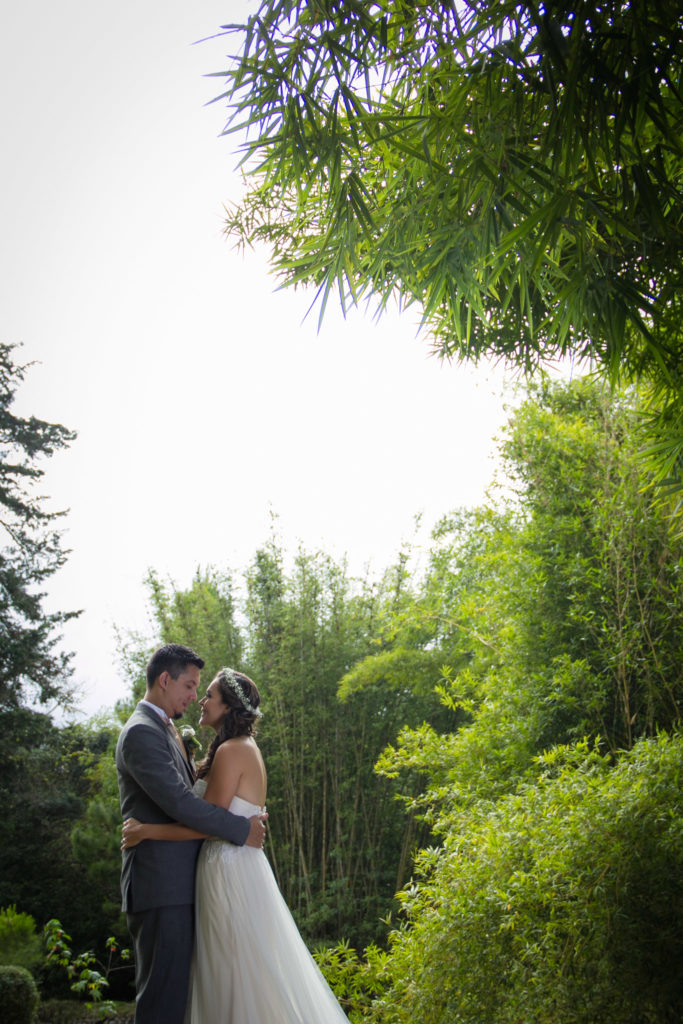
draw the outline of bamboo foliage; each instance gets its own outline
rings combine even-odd
[[[683,753],[680,725],[683,705],[683,595],[680,584],[683,548],[662,508],[652,503],[637,450],[637,393],[613,393],[591,380],[537,386],[510,419],[502,445],[506,487],[497,505],[446,516],[436,529],[427,573],[410,600],[396,608],[391,628],[414,655],[416,637],[431,627],[444,656],[443,704],[461,716],[458,730],[440,731],[428,724],[403,730],[378,760],[377,770],[390,780],[419,773],[425,785],[408,803],[433,824],[436,842],[417,853],[411,879],[399,895],[402,912],[385,949],[369,947],[361,959],[343,943],[321,956],[321,963],[354,1022],[447,1024],[451,1022],[619,1024],[626,1020],[675,1023],[683,1011],[681,908],[683,904],[680,787]],[[380,674],[406,678],[404,652],[395,661],[383,651],[355,665],[342,682],[358,694]]]
[[[279,884],[305,935],[313,942],[336,940],[341,935],[362,944],[385,933],[381,919],[390,913],[396,887],[405,881],[411,856],[424,830],[396,801],[396,783],[377,777],[373,764],[406,723],[444,719],[434,688],[441,675],[435,660],[430,660],[431,684],[422,665],[423,683],[414,680],[415,691],[404,684],[398,693],[389,676],[378,677],[360,693],[343,692],[339,701],[339,682],[349,669],[383,644],[392,644],[391,635],[382,636],[381,624],[395,617],[409,578],[403,561],[378,585],[350,580],[345,568],[324,555],[299,552],[286,572],[282,550],[272,540],[256,553],[241,588],[231,574],[213,569],[198,570],[188,590],[181,590],[150,572],[146,582],[160,641],[185,642],[199,651],[206,660],[204,679],[209,681],[223,663],[242,668],[254,679],[261,693],[264,712],[258,736],[268,768],[269,856]],[[138,674],[137,695],[141,695],[143,667],[149,650],[140,638],[132,638],[124,658],[133,675]],[[189,710],[188,720],[197,724],[198,708]]]
[[[241,152],[249,189],[228,217],[226,229],[241,245],[265,242],[284,282],[317,286],[322,318],[329,297],[337,291],[344,306],[371,297],[381,310],[396,296],[402,306],[417,303],[438,352],[466,359],[495,354],[530,372],[544,361],[569,353],[588,358],[613,382],[624,373],[652,381],[653,403],[649,449],[665,477],[680,477],[683,259],[683,16],[679,0],[582,2],[404,2],[400,0],[263,0],[245,25],[224,28],[235,54],[225,70],[228,128]]]
[[[346,669],[368,653],[374,642],[372,627],[381,610],[382,595],[365,592],[351,596],[345,571],[325,557],[298,553],[291,577],[283,573],[278,551],[271,548],[258,554],[249,578],[249,612],[248,669],[261,680],[269,713],[262,730],[262,741],[272,779],[269,813],[277,844],[274,860],[281,889],[311,934],[321,937],[342,933],[352,919],[354,934],[372,931],[371,914],[390,906],[398,870],[396,852],[404,846],[407,824],[394,799],[393,789],[376,778],[373,765],[384,744],[396,735],[407,713],[403,701],[390,701],[380,687],[340,704],[337,700],[338,683]],[[434,696],[424,698],[418,714],[438,710]]]

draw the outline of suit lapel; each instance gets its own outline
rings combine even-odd
[[[185,760],[171,729],[161,718],[155,711],[143,704],[138,704],[137,709],[144,716],[146,720],[150,721],[157,726],[159,730],[163,733],[171,751],[175,762],[178,768],[182,773],[185,780],[189,780],[189,785],[192,786],[195,780],[193,772],[187,761]]]

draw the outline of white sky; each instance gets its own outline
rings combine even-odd
[[[15,411],[66,424],[80,435],[71,448],[46,463],[44,487],[53,507],[68,508],[66,543],[73,550],[68,564],[50,583],[47,608],[85,610],[66,632],[66,647],[75,650],[76,681],[84,688],[83,711],[90,713],[129,693],[115,663],[113,628],[147,629],[143,577],[149,566],[186,586],[198,564],[243,568],[269,533],[272,508],[287,549],[321,547],[337,557],[347,553],[352,571],[380,570],[392,560],[419,512],[427,528],[452,507],[479,502],[493,472],[493,436],[504,420],[501,372],[442,366],[429,355],[428,338],[416,335],[417,312],[374,322],[368,314],[344,318],[331,309],[319,334],[316,313],[303,323],[311,295],[278,292],[262,254],[237,255],[222,235],[222,204],[240,195],[231,139],[219,139],[225,108],[205,104],[220,91],[221,81],[202,77],[224,66],[226,39],[191,45],[254,6],[239,0],[117,0],[37,0],[4,5],[0,73],[4,157],[0,174],[2,341],[23,343],[21,361],[39,360],[19,394]]]

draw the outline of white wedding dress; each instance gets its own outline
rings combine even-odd
[[[203,844],[198,860],[196,884],[196,937],[186,1024],[348,1024],[347,1018],[306,947],[280,892],[268,860],[262,851],[247,846],[239,847],[218,839],[208,839]],[[262,809],[236,796],[229,807],[232,812],[249,818]],[[198,780],[194,789],[203,797],[206,787],[206,780]]]

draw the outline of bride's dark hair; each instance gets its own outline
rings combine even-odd
[[[227,706],[229,710],[209,748],[206,756],[197,768],[197,778],[204,778],[209,772],[218,747],[227,740],[239,736],[255,736],[257,722],[260,715],[258,709],[260,702],[260,695],[256,686],[250,678],[243,673],[227,668],[219,670],[214,680],[217,684],[222,703]]]

